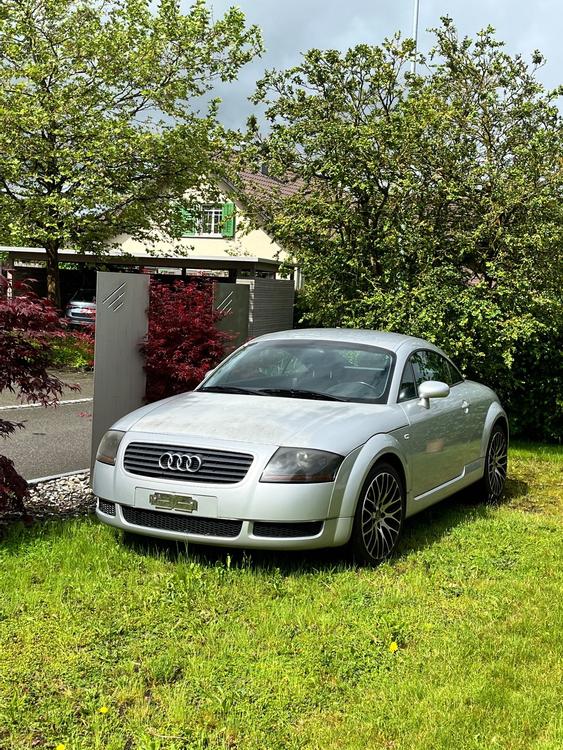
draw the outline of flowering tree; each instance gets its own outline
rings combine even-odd
[[[0,275],[0,388],[0,392],[7,390],[17,394],[21,401],[35,401],[47,405],[60,397],[64,385],[61,380],[47,372],[52,356],[51,341],[63,333],[56,310],[52,304],[40,298],[25,285],[18,284],[19,295],[9,299],[6,294],[8,282]],[[11,509],[18,511],[23,510],[23,501],[28,491],[26,482],[17,472],[12,461],[0,454],[0,511]],[[0,418],[0,437],[5,438],[25,425]]]
[[[150,288],[149,325],[147,338],[142,347],[147,377],[146,399],[150,402],[192,389],[201,381],[207,371],[217,365],[224,355],[229,335],[216,329],[216,323],[223,316],[212,308],[212,284],[205,283],[176,281],[172,285],[152,281]]]

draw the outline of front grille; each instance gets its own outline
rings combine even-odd
[[[234,520],[224,520],[211,518],[186,516],[174,513],[167,513],[123,505],[122,512],[126,521],[131,524],[148,528],[206,536],[233,538],[239,536],[242,528],[242,522]]]
[[[98,497],[98,507],[99,511],[107,515],[114,516],[116,515],[115,503]]]
[[[139,475],[193,482],[203,482],[223,484],[233,484],[241,481],[246,475],[253,461],[253,455],[216,450],[173,445],[161,445],[135,442],[128,445],[125,452],[124,461],[124,467],[128,472]],[[198,456],[201,460],[201,466],[198,471],[193,473],[172,469],[164,469],[159,466],[159,459],[165,453]]]
[[[314,521],[312,522],[297,522],[293,523],[289,522],[280,523],[274,522],[254,522],[253,527],[253,536],[275,538],[288,538],[311,537],[316,536],[322,531],[323,525],[323,521]]]

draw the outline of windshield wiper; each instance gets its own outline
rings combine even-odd
[[[345,401],[347,400],[333,395],[315,391],[301,389],[267,388],[260,388],[257,392],[264,395],[279,396],[283,397],[298,398],[333,401]]]
[[[261,391],[253,389],[233,386],[219,386],[204,386],[199,389],[199,391],[214,392],[221,393],[219,392],[228,393],[238,394],[255,395],[263,395]]]

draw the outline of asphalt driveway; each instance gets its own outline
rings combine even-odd
[[[65,389],[58,407],[46,407],[34,405],[20,405],[14,395],[7,392],[0,393],[0,417],[12,421],[25,423],[24,429],[18,430],[10,437],[0,442],[0,453],[13,460],[18,471],[28,480],[60,473],[88,468],[90,464],[90,453],[92,417],[93,373],[66,373],[56,373],[64,382],[80,385],[81,390],[76,392]]]

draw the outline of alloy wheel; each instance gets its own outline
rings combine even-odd
[[[490,498],[494,500],[499,499],[503,491],[507,472],[507,455],[508,444],[504,431],[500,429],[496,429],[493,434],[490,441],[487,462],[487,474],[489,494]]]
[[[403,515],[403,503],[402,490],[398,480],[394,475],[386,471],[379,471],[372,479],[363,497],[361,513],[361,532],[363,544],[368,555],[375,560],[381,560],[389,556],[394,549],[401,530]]]

